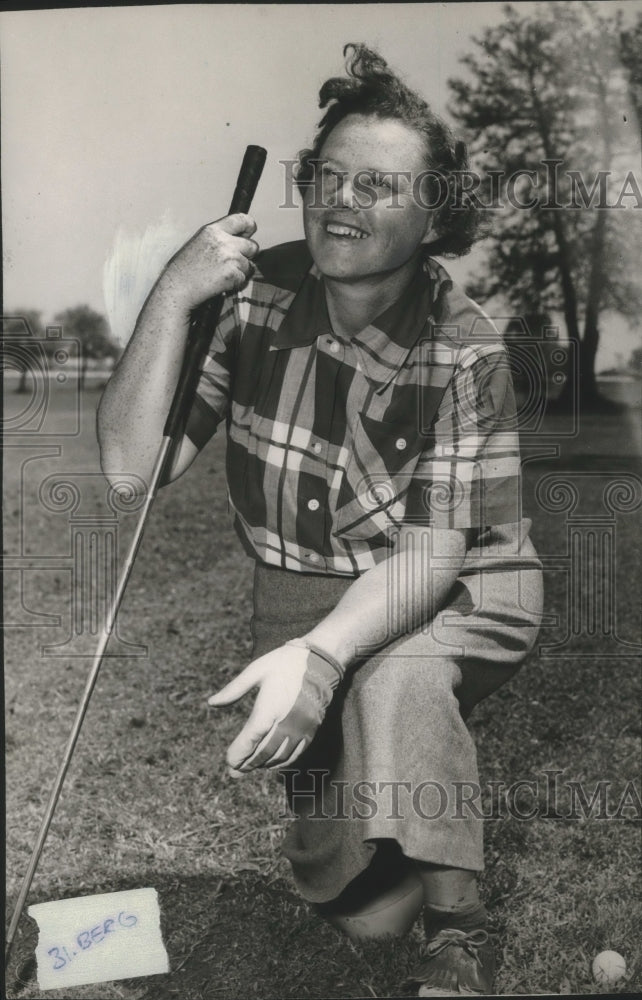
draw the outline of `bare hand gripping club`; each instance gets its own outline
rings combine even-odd
[[[183,364],[164,429],[163,435],[139,518],[114,595],[107,610],[105,623],[61,763],[53,786],[7,934],[5,956],[5,969],[8,963],[14,938],[43,848],[62,787],[98,675],[104,654],[131,571],[144,529],[148,513],[160,484],[167,479],[176,450],[180,444],[195,394],[199,376],[221,313],[224,296],[218,295],[200,305],[192,314]],[[228,214],[248,212],[266,159],[266,150],[259,146],[249,145],[246,150]]]
[[[199,377],[224,301],[224,296],[216,296],[202,304],[193,313],[189,327],[188,344],[180,377],[164,429],[164,437],[173,439],[174,447],[169,449],[166,466],[162,472],[169,471],[175,447],[180,443]],[[266,150],[261,147],[250,145],[246,150],[228,214],[245,213],[249,210],[266,158]]]

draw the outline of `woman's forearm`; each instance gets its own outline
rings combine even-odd
[[[257,227],[248,215],[235,214],[203,227],[175,254],[162,273],[147,300],[137,322],[133,336],[104,393],[98,412],[98,433],[103,471],[111,478],[134,473],[145,482],[149,481],[182,365],[192,310],[212,296],[234,291],[243,286],[254,269],[251,260],[258,251],[258,245],[250,238]],[[169,478],[176,478],[189,465],[198,449],[184,436]]]
[[[454,530],[439,530],[424,527],[403,530],[398,550],[386,560],[366,572],[350,586],[337,605],[305,638],[331,655],[347,668],[368,651],[382,647],[401,635],[413,631],[434,617],[444,603],[459,574],[466,552],[466,532]]]
[[[189,321],[189,309],[180,300],[164,275],[156,285],[144,306],[129,344],[103,394],[98,411],[97,427],[103,471],[113,477],[135,473],[145,481],[149,479],[162,436],[162,432],[178,377],[185,348]]]

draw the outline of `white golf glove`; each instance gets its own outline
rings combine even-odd
[[[294,639],[254,661],[220,691],[208,699],[208,704],[217,707],[233,703],[258,685],[259,692],[248,720],[227,751],[227,760],[234,775],[242,774],[258,767],[282,768],[293,762],[310,743],[323,719],[328,706],[344,674],[344,669],[333,657],[302,639]]]

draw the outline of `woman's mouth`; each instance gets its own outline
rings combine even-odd
[[[354,239],[365,239],[369,237],[369,234],[355,226],[330,222],[326,224],[325,229],[328,234],[335,237]]]

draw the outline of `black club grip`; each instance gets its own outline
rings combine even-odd
[[[164,429],[164,436],[172,438],[172,444],[168,452],[161,481],[166,481],[166,473],[171,466],[178,444],[183,436],[189,412],[193,402],[200,375],[221,311],[224,300],[224,295],[217,295],[203,303],[192,313],[186,351],[181,372]],[[228,214],[248,212],[266,160],[266,149],[251,144],[246,149]]]
[[[245,152],[231,204],[229,214],[240,212],[245,213],[249,211],[265,162],[267,153],[265,149],[259,146],[249,145]]]

